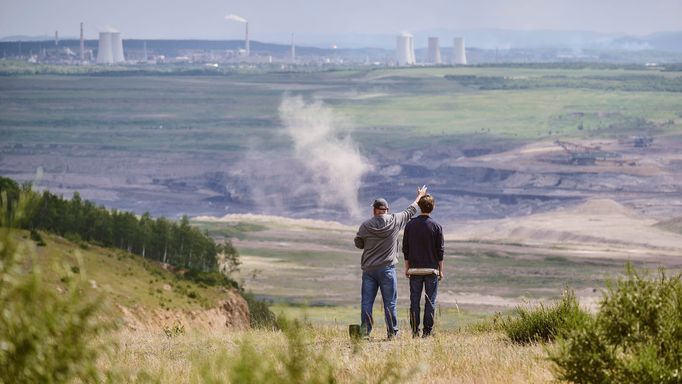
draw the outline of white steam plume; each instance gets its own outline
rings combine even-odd
[[[340,128],[344,125],[342,120],[334,114],[333,110],[319,101],[307,103],[300,96],[296,97],[285,96],[279,108],[280,117],[284,125],[286,133],[294,140],[294,156],[310,174],[312,185],[308,185],[317,195],[318,204],[322,207],[337,207],[346,209],[353,217],[359,217],[362,213],[358,206],[358,191],[361,185],[361,178],[371,167],[349,135],[341,136]]]
[[[97,28],[98,32],[108,32],[115,33],[120,32],[119,30],[109,25],[105,25],[107,26],[99,27]]]
[[[247,21],[246,19],[240,16],[232,14],[228,14],[225,16],[225,20],[232,21],[240,22],[242,23],[246,23]]]

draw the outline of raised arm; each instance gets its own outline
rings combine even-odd
[[[404,228],[408,221],[416,214],[418,206],[417,203],[421,198],[426,195],[427,188],[428,187],[424,186],[417,189],[417,195],[413,203],[409,206],[403,211],[395,215],[396,219],[396,223],[399,228]]]

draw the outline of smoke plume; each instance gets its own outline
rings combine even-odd
[[[240,22],[242,23],[246,23],[247,21],[246,19],[240,16],[232,14],[228,14],[225,16],[225,20],[232,21]]]
[[[309,174],[313,189],[317,195],[318,204],[322,207],[339,207],[344,208],[354,217],[358,217],[360,213],[358,206],[358,193],[361,183],[361,178],[371,168],[367,161],[360,153],[358,148],[349,135],[342,135],[341,128],[348,128],[344,121],[334,114],[333,110],[319,101],[307,103],[300,97],[293,97],[285,96],[279,108],[279,113],[287,134],[294,142],[294,156],[303,166]]]

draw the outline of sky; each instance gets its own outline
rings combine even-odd
[[[38,36],[42,35],[53,36],[56,29],[63,36],[76,37],[79,33],[79,23],[84,21],[86,38],[96,38],[99,31],[114,29],[122,32],[123,38],[240,39],[243,33],[243,24],[225,19],[226,14],[236,14],[248,20],[252,40],[286,42],[294,32],[298,37],[328,36],[350,34],[379,34],[394,35],[400,32],[443,28],[456,30],[487,28],[523,30],[573,30],[644,35],[659,31],[682,31],[682,0],[423,0],[419,1],[389,0],[193,0],[0,0],[0,37],[15,35]]]

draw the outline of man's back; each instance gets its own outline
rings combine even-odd
[[[438,269],[438,263],[443,260],[444,248],[444,241],[442,231],[442,227],[428,215],[420,215],[411,220],[405,227],[403,242],[403,252],[405,259],[409,261],[410,268],[429,268]]]
[[[369,270],[383,267],[397,263],[397,254],[398,250],[397,243],[400,232],[405,226],[408,221],[417,211],[417,207],[414,203],[402,212],[395,214],[386,214],[373,217],[366,221],[361,225],[355,238],[355,244],[357,248],[363,249],[361,265],[363,270]]]

